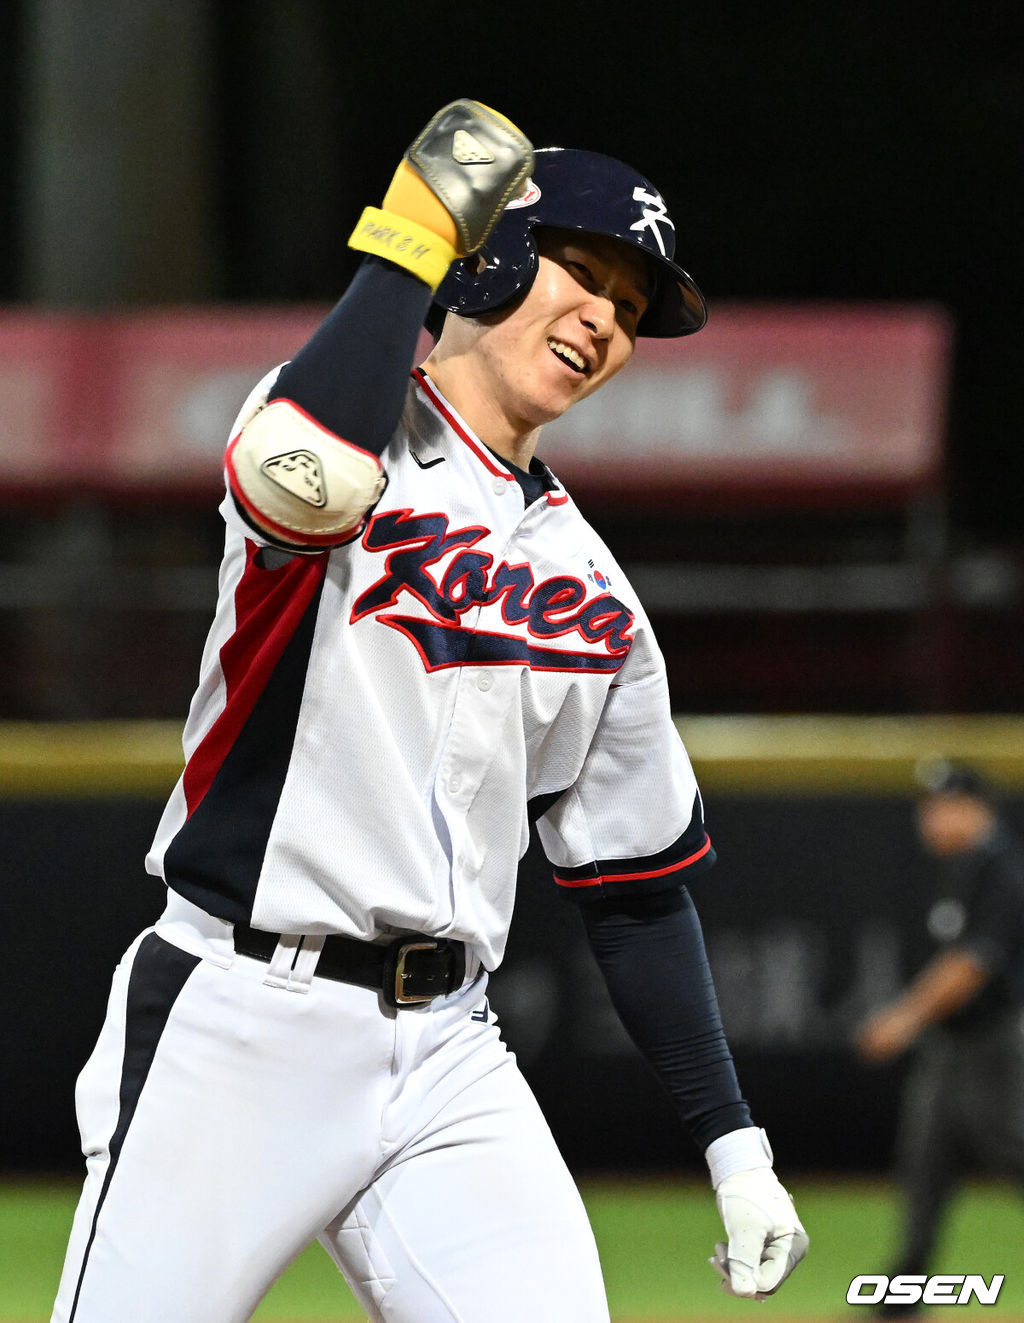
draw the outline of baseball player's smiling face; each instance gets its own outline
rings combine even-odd
[[[508,310],[475,319],[448,317],[442,336],[425,366],[441,390],[486,444],[524,468],[536,447],[538,429],[602,386],[627,363],[633,351],[638,323],[650,299],[650,279],[645,259],[636,249],[615,239],[582,232],[547,229],[538,232],[539,261],[537,275],[526,296]]]

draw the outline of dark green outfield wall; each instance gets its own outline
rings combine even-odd
[[[913,843],[910,794],[750,794],[710,789],[706,813],[721,862],[692,888],[704,922],[724,1015],[747,1095],[788,1167],[880,1169],[889,1164],[897,1070],[868,1071],[858,1066],[846,1044],[856,1018],[912,971],[922,954],[920,927],[928,890],[928,867]],[[0,800],[0,858],[3,862],[2,1053],[4,1084],[0,1092],[0,1169],[63,1170],[78,1164],[73,1083],[100,1023],[111,972],[122,949],[160,911],[162,889],[141,866],[162,804],[155,798]],[[519,902],[507,961],[492,982],[492,1001],[572,1164],[584,1170],[698,1165],[645,1067],[622,1035],[595,973],[574,907],[556,894],[544,859],[532,850],[522,869]],[[1013,817],[1024,822],[1024,799],[1010,801]]]

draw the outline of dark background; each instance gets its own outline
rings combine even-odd
[[[788,1168],[883,1172],[889,1168],[902,1063],[878,1070],[862,1066],[849,1045],[854,1024],[916,969],[928,950],[922,936],[932,872],[912,841],[912,799],[898,795],[763,795],[708,795],[707,812],[721,860],[691,887],[704,927],[725,1024],[745,1094]],[[4,967],[0,1054],[8,1069],[0,1100],[0,1171],[76,1171],[80,1162],[73,1106],[74,1083],[101,1025],[112,971],[123,950],[163,907],[164,888],[141,869],[163,803],[153,799],[0,802],[0,856],[5,860],[5,930],[10,936]],[[493,1006],[571,1166],[589,1170],[701,1170],[702,1158],[680,1126],[660,1086],[622,1031],[601,984],[574,905],[557,892],[541,852],[532,847],[524,863],[507,957],[490,984]],[[779,866],[764,869],[766,842]],[[1024,802],[1016,798],[1009,808],[1019,821]]]
[[[710,564],[915,567],[921,584],[907,602],[833,600],[827,576],[814,604],[762,602],[753,584],[739,601],[693,611],[651,603],[677,709],[686,712],[997,712],[1024,709],[1024,679],[1016,645],[1024,635],[1024,543],[1018,514],[1024,485],[1024,377],[1020,357],[1024,23],[1015,3],[683,4],[354,5],[325,0],[256,3],[138,0],[15,0],[0,7],[0,299],[14,306],[128,309],[182,303],[331,303],[341,292],[356,262],[345,241],[364,204],[379,202],[403,148],[447,99],[470,94],[507,112],[540,144],[580,145],[629,159],[665,193],[677,222],[678,254],[716,307],[732,301],[911,300],[945,308],[955,325],[944,482],[914,509],[686,502],[675,515],[578,500],[629,572],[640,563]],[[183,715],[207,624],[221,532],[212,501],[192,507],[161,494],[120,506],[57,490],[42,503],[0,490],[0,714],[31,719]],[[190,604],[173,614],[154,608],[164,568],[193,570]],[[74,560],[93,567],[92,583],[47,596],[32,575],[65,574]]]
[[[205,41],[202,90],[205,226],[213,252],[202,296],[230,300],[330,300],[339,293],[353,264],[344,242],[363,204],[379,201],[402,150],[430,113],[454,96],[472,95],[510,114],[538,143],[582,146],[625,158],[649,175],[668,198],[677,222],[680,257],[714,303],[722,300],[869,299],[938,301],[954,314],[958,337],[950,432],[954,520],[968,538],[1018,537],[1024,403],[1018,324],[1024,289],[1021,225],[1024,27],[1017,4],[861,0],[856,5],[691,3],[677,6],[575,2],[499,6],[338,4],[336,0],[242,3],[190,3]],[[31,218],[24,204],[25,128],[34,77],[25,42],[37,4],[12,0],[0,12],[0,299],[32,299],[19,258]],[[139,69],[138,34],[112,23],[109,36],[135,91],[123,114],[146,118],[146,89],[160,74]],[[188,262],[169,234],[162,278]],[[155,124],[151,152],[173,158],[176,145]],[[137,287],[129,297],[144,302],[152,293]]]
[[[12,0],[0,5],[0,302],[16,307],[134,308],[157,304],[332,302],[355,266],[345,241],[364,204],[379,202],[402,150],[434,111],[455,96],[472,95],[510,115],[536,142],[593,148],[631,161],[666,194],[678,228],[678,255],[715,306],[732,301],[907,300],[945,307],[956,331],[938,544],[915,549],[928,590],[905,606],[767,605],[752,590],[742,608],[652,612],[679,712],[972,713],[1024,711],[1024,546],[1018,513],[1024,484],[1024,390],[1018,324],[1024,291],[1021,212],[1024,28],[1017,3],[679,4],[360,5],[329,0],[235,3],[210,0]],[[859,1068],[844,1044],[860,996],[853,935],[874,917],[888,974],[911,972],[925,881],[901,797],[862,800],[720,797],[708,809],[723,861],[698,892],[745,1088],[788,1163],[878,1167],[888,1162],[896,1075]],[[62,493],[44,499],[0,490],[0,718],[184,717],[212,607],[221,531],[216,512],[151,493],[145,504]],[[0,803],[8,971],[1,1166],[78,1166],[70,1091],[97,1028],[116,955],[159,906],[159,888],[140,875],[159,805],[150,800],[24,801]],[[573,1162],[696,1163],[644,1068],[600,1018],[575,916],[558,911],[531,859],[507,968],[494,996]],[[594,507],[593,519],[622,561],[811,566],[907,563],[913,511],[691,508],[683,516]],[[63,91],[62,109],[46,122],[84,167],[77,186],[68,185],[43,257],[73,274],[65,286],[40,274],[37,164],[52,144],[36,130],[44,110]],[[39,33],[66,33],[77,82],[58,64],[43,80]],[[195,585],[187,604],[168,609],[155,589],[179,572]],[[123,216],[82,251],[90,206]],[[186,13],[194,34],[183,47],[162,39],[159,23]],[[744,975],[778,1020],[745,1019]],[[108,154],[90,170],[99,106]]]

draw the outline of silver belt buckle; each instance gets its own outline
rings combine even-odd
[[[395,964],[394,996],[397,1005],[409,1005],[432,1001],[437,994],[417,995],[404,995],[404,981],[407,976],[405,972],[405,962],[408,954],[415,951],[425,950],[430,951],[439,949],[439,943],[435,941],[424,941],[404,943],[399,947]]]

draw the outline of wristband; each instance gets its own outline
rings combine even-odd
[[[434,290],[440,285],[457,253],[453,245],[431,231],[400,215],[373,207],[366,207],[348,242],[351,248],[377,256],[405,268]]]
[[[726,1178],[739,1172],[760,1168],[771,1168],[773,1164],[773,1155],[764,1129],[751,1126],[732,1131],[713,1141],[704,1152],[709,1169],[712,1185],[715,1190]]]

